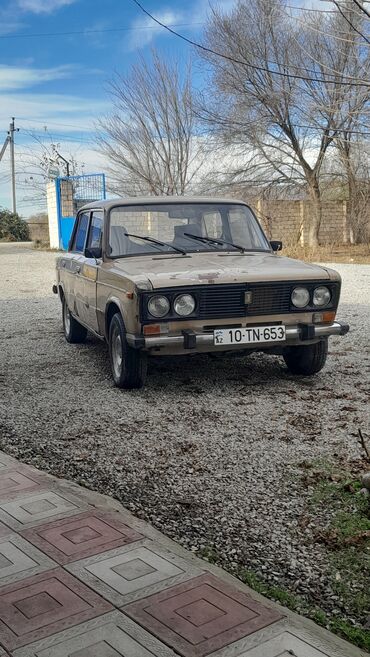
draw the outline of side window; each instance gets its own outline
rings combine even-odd
[[[222,219],[220,213],[216,211],[211,213],[204,213],[203,218],[206,233],[205,233],[207,237],[215,238],[216,239],[221,237],[223,230]]]
[[[101,248],[102,242],[103,221],[103,217],[101,212],[92,212],[92,215],[87,245],[88,248]]]
[[[78,220],[78,225],[75,234],[72,247],[72,251],[83,252],[85,244],[87,230],[88,228],[89,214],[84,213],[79,215]]]

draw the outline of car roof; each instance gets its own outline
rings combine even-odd
[[[209,203],[207,204],[224,203],[240,204],[247,205],[244,201],[234,198],[212,197],[173,196],[152,196],[150,197],[139,197],[119,198],[101,201],[91,202],[81,207],[80,210],[95,209],[104,209],[108,210],[114,207],[123,206],[157,204],[161,205],[175,203],[182,203],[186,204],[195,203]]]

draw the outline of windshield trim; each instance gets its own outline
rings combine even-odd
[[[105,257],[111,260],[128,258],[145,256],[164,255],[180,255],[173,251],[165,251],[154,253],[146,252],[113,256],[107,253],[107,248],[109,244],[110,224],[111,212],[119,208],[130,208],[135,207],[164,205],[164,203],[152,201],[154,202],[142,204],[136,202],[128,203],[117,202],[117,204],[111,206],[108,210],[106,222],[106,248]],[[232,205],[246,207],[252,214],[267,244],[271,244],[263,229],[253,209],[246,202],[237,201],[233,203],[229,200],[225,201],[216,197],[212,203],[208,199],[203,201],[194,201],[189,197],[184,197],[184,200],[174,201],[167,205],[210,205],[214,203],[218,205],[230,206]],[[243,256],[242,251],[238,252],[234,250],[221,249],[206,249],[201,251],[197,250],[187,250],[187,254],[191,255],[195,253],[228,253]],[[272,253],[272,247],[264,249],[245,249],[244,253]]]

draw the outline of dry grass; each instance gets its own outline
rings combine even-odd
[[[333,244],[316,247],[303,247],[299,245],[288,245],[283,248],[282,255],[293,258],[313,262],[330,262],[356,264],[370,264],[370,244],[353,245]]]

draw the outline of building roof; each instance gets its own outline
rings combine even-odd
[[[218,203],[224,203],[241,204],[246,205],[245,201],[239,200],[234,198],[212,197],[173,196],[152,196],[148,197],[139,197],[119,198],[101,201],[91,202],[81,207],[80,210],[103,208],[108,210],[114,207],[123,206],[157,204],[161,205],[175,203],[181,203],[185,204],[196,203],[209,203],[213,204]]]

